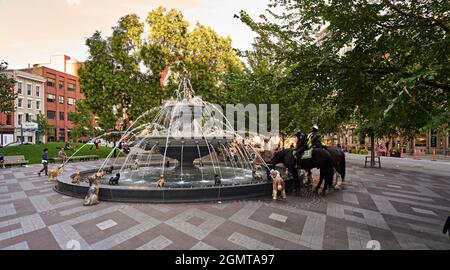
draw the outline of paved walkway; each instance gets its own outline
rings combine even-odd
[[[450,173],[443,170],[436,174],[431,170],[413,170],[414,166],[395,166],[379,169],[366,168],[358,157],[349,157],[346,183],[341,191],[334,191],[324,198],[305,191],[301,198],[291,195],[284,201],[273,202],[270,198],[265,198],[218,203],[180,204],[131,204],[104,202],[92,207],[82,207],[82,200],[64,196],[54,192],[45,177],[38,177],[36,173],[40,166],[0,170],[0,249],[182,249],[349,249],[354,250],[367,249],[368,242],[372,248],[391,249],[450,249],[450,236],[442,234],[443,223],[450,213]],[[65,172],[95,167],[98,161],[79,164],[69,164]]]

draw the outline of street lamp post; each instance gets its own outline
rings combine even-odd
[[[37,137],[36,142],[39,146],[40,144],[40,125],[38,125],[37,132]]]
[[[21,144],[25,143],[24,142],[23,133],[23,126],[21,123],[20,127],[21,133]]]

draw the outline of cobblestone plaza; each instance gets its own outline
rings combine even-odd
[[[349,158],[346,182],[341,191],[334,191],[323,198],[305,190],[301,196],[289,195],[285,201],[273,201],[270,197],[236,201],[184,204],[136,204],[104,202],[92,207],[84,207],[82,200],[61,195],[52,190],[52,184],[44,177],[38,177],[36,173],[41,166],[33,166],[1,170],[0,179],[0,249],[68,249],[77,248],[86,249],[113,249],[180,250],[211,249],[228,250],[232,249],[267,250],[279,249],[283,250],[326,249],[355,250],[367,249],[369,240],[378,241],[381,249],[450,249],[450,238],[442,233],[443,224],[450,212],[450,180],[445,169],[449,165],[442,162],[444,170],[426,170],[417,162],[409,166],[394,165],[388,159],[383,162],[392,165],[381,169],[363,168],[363,164],[359,159]],[[65,173],[97,167],[99,162],[66,165]]]

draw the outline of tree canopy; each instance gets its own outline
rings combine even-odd
[[[14,90],[14,86],[15,82],[14,78],[12,78],[8,76],[4,72],[7,68],[8,64],[6,62],[2,61],[0,63],[0,113],[5,113],[7,114],[15,111],[15,108],[14,101],[17,96],[17,94]]]
[[[286,86],[283,90],[302,100],[307,100],[309,105],[302,104],[298,114],[315,115],[312,119],[318,123],[327,131],[337,131],[343,123],[352,122],[357,123],[364,129],[381,136],[396,132],[412,135],[418,130],[430,128],[447,128],[450,120],[449,110],[450,76],[450,2],[441,0],[421,1],[406,1],[384,0],[373,1],[347,0],[294,0],[290,1],[271,0],[266,14],[261,15],[259,20],[252,19],[245,11],[241,11],[241,20],[258,34],[263,47],[270,51],[272,60],[283,66],[284,74],[279,84]]]
[[[210,102],[224,102],[222,93],[225,88],[221,82],[221,76],[227,72],[240,73],[243,66],[231,44],[231,39],[220,36],[211,28],[198,23],[190,30],[189,25],[179,10],[160,7],[149,12],[147,18],[143,21],[135,14],[127,15],[121,18],[113,29],[112,36],[104,38],[98,30],[85,42],[89,49],[89,57],[85,64],[80,71],[80,79],[82,86],[82,90],[86,97],[85,105],[99,117],[99,122],[102,128],[109,129],[114,128],[117,120],[121,118],[125,128],[141,114],[151,108],[160,104],[165,98],[169,97],[177,86],[177,76],[171,76],[167,87],[161,87],[160,82],[160,76],[163,70],[170,68],[172,75],[187,73],[197,94],[204,96]]]

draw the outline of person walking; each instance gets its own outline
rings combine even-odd
[[[5,168],[4,159],[4,155],[1,151],[0,153],[0,168],[4,168],[3,169]]]
[[[42,157],[42,161],[43,167],[38,173],[39,176],[41,176],[41,174],[44,170],[45,172],[46,177],[48,174],[48,150],[46,147],[43,151]]]
[[[444,225],[443,232],[445,235],[448,231],[449,237],[450,235],[450,216],[448,216],[448,217],[445,224]]]
[[[96,150],[97,154],[98,153],[99,149],[100,140],[99,139],[95,140],[95,144],[94,142]]]

